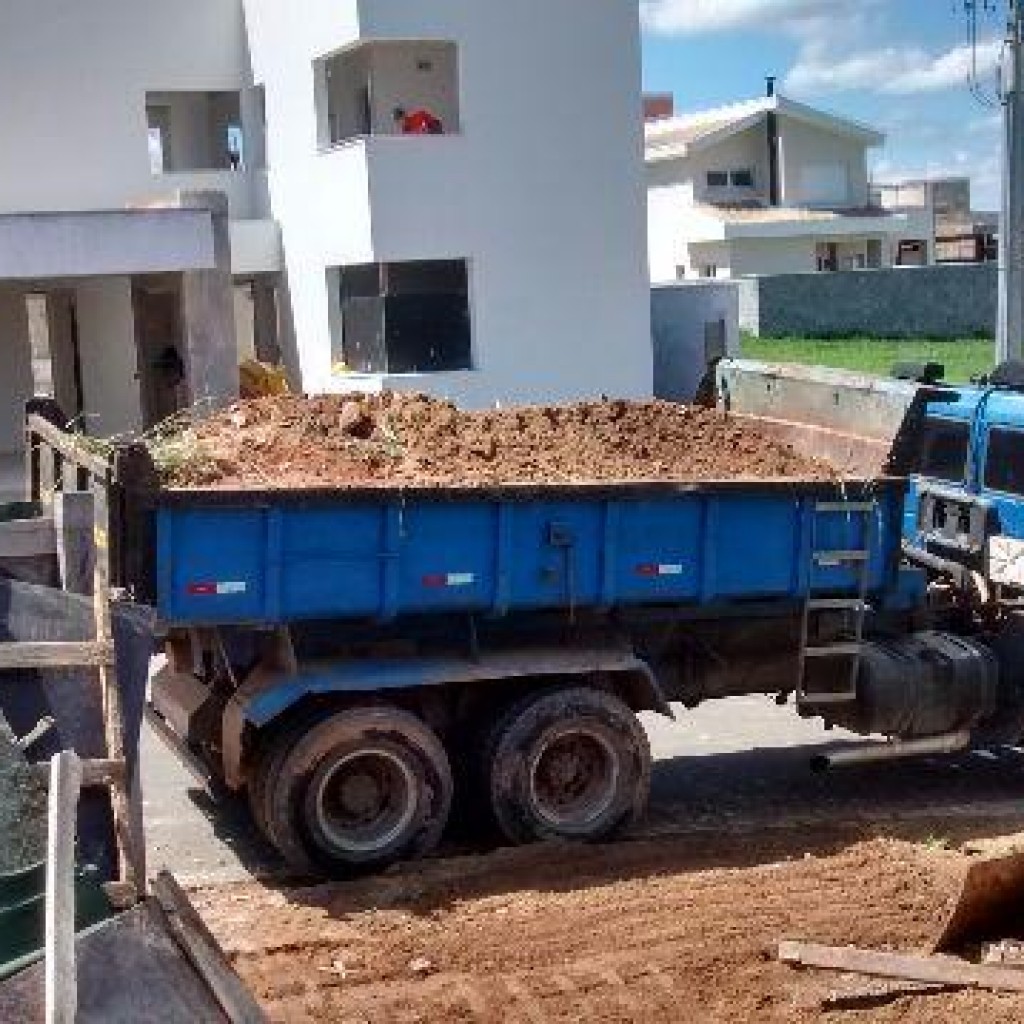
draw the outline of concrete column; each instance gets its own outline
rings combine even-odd
[[[76,492],[66,491],[54,494],[53,511],[53,525],[56,535],[57,553],[62,587],[66,592],[89,596],[93,594],[94,549],[93,545],[94,523],[93,495],[87,491]]]
[[[38,396],[54,397],[54,379],[51,350],[50,325],[47,298],[45,293],[27,293],[25,297],[25,301],[30,347],[33,384],[33,395]]]
[[[276,365],[280,364],[282,358],[279,335],[278,320],[277,294],[275,282],[257,278],[252,285],[254,323],[254,342],[256,357],[260,361]]]
[[[182,309],[183,359],[186,370],[187,399],[189,404],[223,405],[237,398],[239,386],[232,283],[228,201],[224,193],[212,192],[179,193],[178,204],[183,208],[210,210],[216,263],[214,269],[187,271],[182,274]]]

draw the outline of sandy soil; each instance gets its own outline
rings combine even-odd
[[[254,883],[195,892],[196,904],[274,1021],[294,1022],[452,1022],[540,1024],[551,1022],[728,1022],[993,1024],[1024,1021],[1024,1000],[981,992],[907,992],[840,1009],[829,997],[865,988],[865,981],[819,972],[797,972],[776,962],[775,950],[783,937],[909,951],[927,949],[959,888],[970,854],[931,843],[835,834],[820,836],[781,833],[729,840],[695,837],[584,848],[537,847],[402,867],[380,878],[311,888],[271,889]]]
[[[805,458],[752,426],[717,411],[660,402],[605,402],[462,413],[451,404],[416,395],[385,394],[380,396],[303,398],[290,396],[240,402],[199,422],[162,446],[168,484],[180,487],[196,486],[282,488],[391,484],[437,486],[471,486],[510,483],[545,484],[659,480],[678,481],[779,478],[830,479],[836,474],[823,463]]]

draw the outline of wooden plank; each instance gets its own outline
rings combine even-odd
[[[949,957],[883,953],[847,947],[832,947],[818,944],[783,941],[779,947],[779,961],[789,964],[865,975],[873,977],[1010,992],[1024,992],[1024,972],[993,965],[977,964]]]
[[[110,603],[109,492],[108,480],[95,481],[93,488],[94,537],[93,602],[96,641],[103,643],[112,642],[112,627]],[[144,895],[146,875],[144,842],[139,829],[133,828],[133,821],[141,821],[141,808],[133,815],[129,799],[128,778],[112,780],[111,799],[118,845],[120,881],[134,883],[139,899]],[[120,691],[115,661],[99,665],[99,680],[102,694],[106,755],[110,761],[125,761],[124,725]]]
[[[104,786],[111,786],[119,783],[123,784],[126,777],[126,766],[124,760],[96,759],[82,761],[82,788],[90,788]]]
[[[87,449],[78,435],[60,429],[38,415],[29,415],[27,422],[27,429],[31,438],[34,434],[34,443],[44,442],[46,447],[57,453],[64,459],[86,470],[94,476],[105,477],[110,473],[110,462]]]
[[[202,977],[232,1024],[266,1024],[267,1018],[260,1006],[229,963],[223,951],[171,874],[163,870],[153,884],[153,894],[166,916],[169,929],[194,967]]]
[[[115,653],[113,642],[109,639],[102,641],[64,642],[0,642],[0,670],[11,669],[84,668],[105,666],[114,663]]]
[[[45,915],[45,1024],[75,1024],[77,1009],[77,985],[75,947],[75,845],[78,801],[82,779],[81,761],[73,751],[64,751],[52,757],[48,809],[47,879]]]

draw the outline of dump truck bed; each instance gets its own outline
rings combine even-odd
[[[163,490],[155,507],[155,599],[161,619],[171,625],[277,624],[316,619],[394,619],[401,616],[460,612],[497,615],[530,610],[619,607],[679,603],[697,606],[765,599],[801,599],[812,593],[851,594],[858,588],[859,568],[828,553],[867,549],[872,592],[892,588],[897,574],[904,480],[888,479],[826,483],[795,480],[466,489],[290,491]]]

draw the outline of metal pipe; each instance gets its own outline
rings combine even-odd
[[[962,730],[937,736],[911,740],[893,740],[883,743],[866,744],[817,755],[810,760],[813,771],[823,772],[836,767],[889,761],[918,756],[957,753],[970,747],[972,738],[971,731]]]
[[[907,560],[916,565],[949,576],[959,586],[965,586],[971,573],[965,566],[953,561],[923,550],[904,540],[902,546],[902,551]]]

